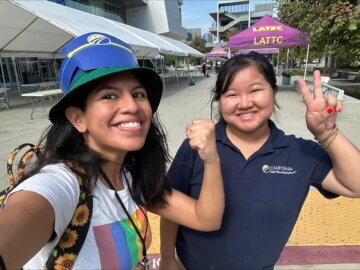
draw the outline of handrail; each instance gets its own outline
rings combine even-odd
[[[333,93],[337,98],[337,99],[342,101],[344,97],[344,90],[333,86],[326,83],[322,83],[323,95],[327,95],[329,93]],[[306,80],[306,84],[309,85],[309,84],[313,85],[313,82],[308,80]]]
[[[336,95],[337,99],[342,101],[344,97],[344,90],[338,88],[324,83],[323,82],[322,87],[327,89],[324,90],[323,88],[323,94],[325,95],[330,92],[334,92],[336,93],[332,93]]]

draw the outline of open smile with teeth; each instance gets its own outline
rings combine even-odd
[[[141,123],[139,122],[123,122],[125,123],[121,123],[117,126],[124,128],[133,128],[140,127],[141,125]]]

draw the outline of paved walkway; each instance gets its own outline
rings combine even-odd
[[[337,269],[360,269],[360,200],[341,198],[329,201],[324,199],[315,190],[311,190],[292,235],[277,265],[276,269]],[[210,90],[215,84],[215,74],[211,74],[209,78],[195,78],[196,85],[189,87],[189,80],[184,80],[177,85],[167,86],[159,108],[160,117],[166,127],[170,150],[173,157],[185,136],[185,127],[194,117],[210,117],[209,104]],[[0,108],[0,189],[6,185],[6,157],[14,147],[26,142],[36,143],[43,131],[50,123],[42,109],[38,107],[34,114],[34,119],[30,121],[31,104],[25,99],[18,99],[15,90],[10,96],[11,110]],[[293,133],[300,137],[311,139],[311,135],[307,130],[304,119],[305,107],[301,100],[299,93],[295,92],[292,86],[281,86],[276,100],[280,106],[273,118],[277,125],[288,133]],[[346,96],[344,103],[344,109],[338,117],[338,127],[360,148],[360,101]],[[156,269],[159,258],[159,218],[154,215],[150,215],[153,233],[153,243],[149,251],[152,258],[152,269]],[[44,107],[48,110],[55,101],[47,101]]]

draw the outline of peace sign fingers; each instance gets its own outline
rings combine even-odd
[[[323,99],[322,83],[321,82],[320,71],[316,70],[315,70],[313,74],[313,79],[314,91],[314,95],[315,99],[319,99],[319,98]]]

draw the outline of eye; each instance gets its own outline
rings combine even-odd
[[[139,89],[135,91],[134,90],[133,96],[134,98],[139,99],[143,98],[147,98],[147,93],[145,89]]]
[[[234,97],[237,95],[233,92],[226,92],[224,96],[227,97]]]
[[[252,89],[251,91],[252,93],[261,91],[263,89],[257,88],[256,89]]]
[[[117,97],[113,94],[106,94],[108,95],[104,95],[103,98],[104,99],[112,100],[116,98]]]

